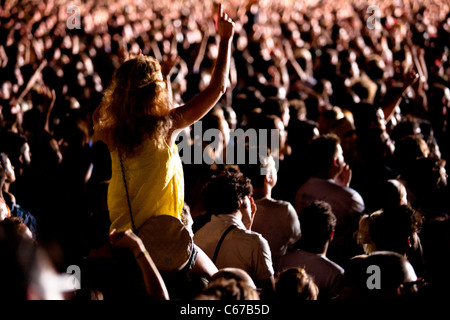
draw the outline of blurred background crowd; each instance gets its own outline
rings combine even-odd
[[[424,255],[430,253],[428,275],[429,281],[446,278],[450,247],[448,228],[449,205],[446,169],[450,155],[450,60],[450,2],[443,0],[372,1],[322,0],[313,1],[223,0],[225,10],[236,24],[229,87],[227,93],[203,121],[203,129],[218,128],[222,134],[224,149],[235,142],[228,140],[230,130],[238,128],[280,129],[278,182],[273,191],[273,197],[294,204],[296,192],[310,176],[305,146],[316,136],[331,133],[339,136],[346,162],[353,171],[350,186],[361,194],[368,214],[380,209],[380,184],[392,178],[401,181],[408,191],[408,204],[424,217]],[[182,105],[207,85],[218,49],[213,15],[218,4],[214,2],[190,0],[147,1],[142,0],[30,1],[0,0],[0,137],[2,196],[10,211],[22,219],[33,235],[48,251],[58,270],[64,272],[67,265],[76,264],[108,237],[106,191],[111,173],[109,154],[104,144],[92,140],[92,113],[99,104],[114,71],[127,56],[141,51],[162,61],[173,54],[180,57],[171,74],[173,105]],[[195,221],[202,216],[201,187],[222,166],[185,164],[185,200]]]

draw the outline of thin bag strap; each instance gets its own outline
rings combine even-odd
[[[214,255],[212,260],[215,265],[217,258],[217,257],[221,247],[222,243],[229,232],[237,226],[234,225],[232,225],[228,227],[222,235],[219,241],[215,250]]]
[[[119,156],[122,174],[125,189],[127,200],[127,201],[131,223],[133,231],[137,234],[137,230],[135,225],[132,213],[130,200],[129,198],[129,194],[127,185],[126,180],[124,168],[122,158],[123,157]]]

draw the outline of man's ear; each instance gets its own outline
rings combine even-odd
[[[257,210],[257,207],[253,197],[251,196],[249,196],[249,197],[251,208],[252,220]]]
[[[412,244],[411,237],[408,237],[407,240],[407,244],[410,249],[412,246]]]
[[[332,240],[333,240],[335,232],[334,228],[330,233],[329,238],[330,243]]]
[[[273,181],[273,178],[271,172],[268,170],[266,174],[264,180],[265,178],[265,180],[268,184],[272,185]]]
[[[334,167],[338,167],[339,165],[338,161],[340,160],[336,157],[335,158],[334,156],[333,161],[332,163]]]

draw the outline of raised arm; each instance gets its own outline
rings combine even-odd
[[[234,23],[223,10],[223,6],[220,4],[217,26],[218,33],[220,37],[220,41],[218,55],[209,85],[202,91],[184,105],[172,110],[173,126],[173,130],[182,129],[187,127],[199,120],[217,103],[226,90],[228,77],[230,68],[231,50],[232,39],[234,32]]]
[[[146,288],[147,294],[152,298],[158,300],[170,300],[169,295],[163,279],[157,268],[146,249],[141,239],[129,229],[125,231],[118,232],[114,229],[110,234],[110,241],[113,246],[128,248],[132,251],[141,270]]]

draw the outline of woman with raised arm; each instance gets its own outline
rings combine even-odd
[[[108,206],[111,222],[111,229],[123,230],[131,227],[138,229],[151,217],[161,215],[169,215],[180,219],[184,200],[184,191],[183,170],[175,140],[177,132],[199,120],[215,105],[226,90],[230,66],[231,46],[234,33],[234,24],[220,5],[217,23],[217,29],[220,40],[218,55],[209,85],[201,92],[184,105],[174,108],[170,105],[167,87],[160,63],[152,57],[140,55],[123,63],[116,71],[99,107],[94,114],[94,129],[96,137],[107,144],[111,154],[112,164],[112,175],[108,191]],[[197,247],[197,256],[193,270],[211,276],[217,269],[203,252]],[[123,172],[126,172],[126,184],[124,184]],[[129,219],[131,210],[133,219]]]

